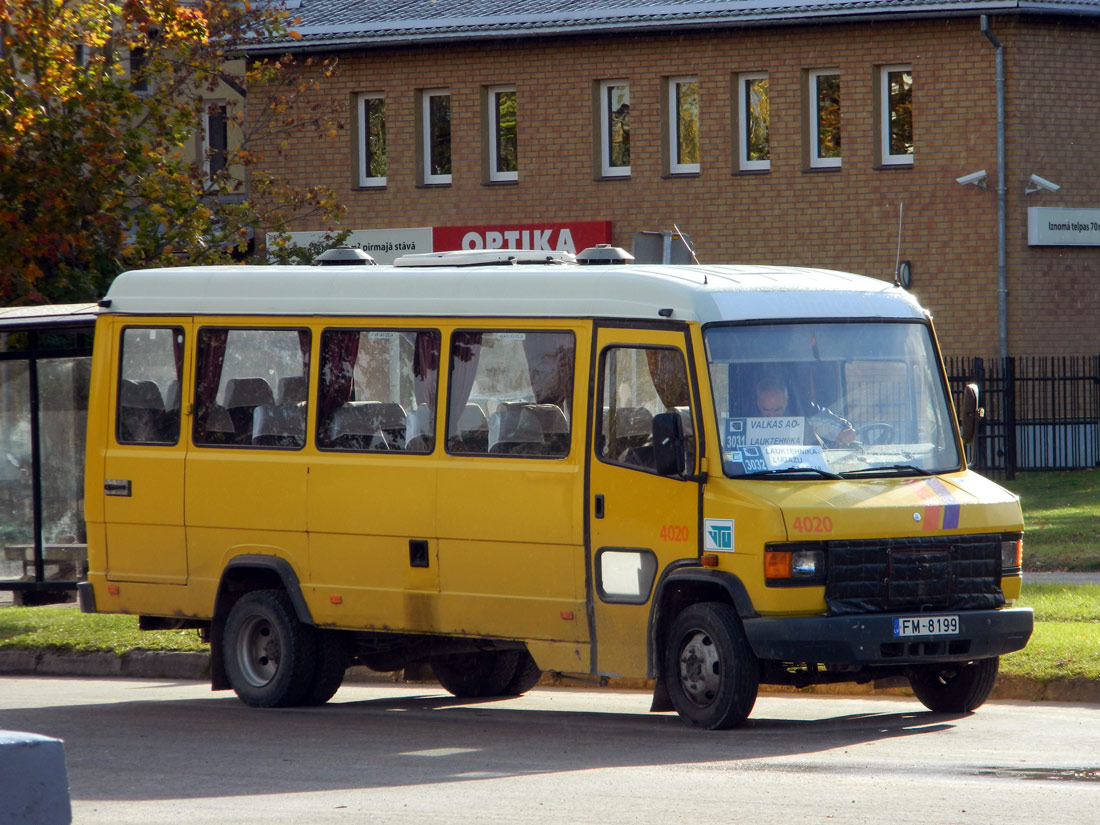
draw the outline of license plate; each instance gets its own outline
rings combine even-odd
[[[958,616],[929,616],[927,617],[895,617],[894,622],[894,637],[902,637],[937,635],[956,635],[960,633]]]

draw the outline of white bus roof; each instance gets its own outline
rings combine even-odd
[[[493,317],[655,319],[702,322],[803,318],[923,318],[925,314],[912,295],[882,280],[828,270],[772,266],[681,266],[639,265],[578,266],[512,265],[479,267],[305,266],[246,266],[188,267],[127,271],[116,278],[103,303],[111,313],[170,315],[241,315]]]

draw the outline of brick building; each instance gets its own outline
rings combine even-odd
[[[878,0],[753,4],[729,0],[511,0],[412,0],[402,3],[337,0],[290,0],[300,39],[255,48],[340,58],[338,74],[317,84],[316,100],[340,115],[347,127],[338,139],[265,152],[267,172],[336,189],[349,209],[343,226],[355,230],[476,226],[471,243],[516,245],[544,226],[608,227],[609,241],[630,250],[637,232],[680,227],[703,262],[815,265],[893,279],[898,259],[908,263],[911,289],[934,313],[945,354],[998,356],[1096,353],[1100,320],[1100,183],[1096,160],[1100,119],[1093,79],[1100,62],[1100,1]],[[1003,156],[998,149],[998,85],[1003,85]],[[253,89],[247,106],[263,107],[263,90]]]

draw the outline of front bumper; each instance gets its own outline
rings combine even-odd
[[[871,614],[793,618],[761,617],[743,619],[744,628],[756,656],[761,660],[832,665],[875,665],[922,664],[988,658],[1014,652],[1025,647],[1033,631],[1033,611],[1029,608],[1005,608],[977,611],[943,611],[928,615],[958,616],[959,634],[900,637],[894,635],[894,618],[914,615],[910,613]]]

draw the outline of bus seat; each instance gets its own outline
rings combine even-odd
[[[406,437],[406,424],[407,416],[404,408],[397,402],[380,402],[379,407],[378,427],[385,436],[389,449],[404,450]]]
[[[433,431],[433,409],[427,405],[421,405],[407,413],[406,420],[406,439],[405,450],[411,452],[427,452],[431,450]]]
[[[611,435],[613,440],[608,449],[607,456],[614,458],[620,458],[627,450],[640,448],[646,445],[652,437],[652,428],[653,416],[651,411],[644,407],[621,407],[614,411],[611,423]]]
[[[308,380],[306,376],[287,376],[279,379],[277,400],[280,405],[300,404],[306,402],[308,391]]]
[[[489,451],[489,423],[484,411],[477,403],[469,402],[466,406],[455,425],[462,451],[483,454]]]
[[[348,402],[335,410],[329,430],[329,446],[334,449],[349,450],[382,450],[389,448],[379,425],[381,420],[381,404],[377,402]]]
[[[543,433],[546,449],[545,454],[559,456],[568,454],[570,429],[568,420],[561,408],[554,404],[533,404],[527,405],[523,408],[529,410],[538,418]]]
[[[545,454],[542,428],[535,413],[528,407],[517,407],[503,404],[489,418],[489,454],[509,454],[538,455]]]
[[[274,405],[274,397],[269,383],[264,378],[235,378],[228,380],[225,387],[224,404],[233,422],[236,443],[252,444],[253,411],[260,406]]]
[[[301,448],[305,443],[305,407],[295,404],[284,405],[262,405],[255,408],[253,413],[252,440],[253,445]]]
[[[169,432],[165,429],[165,416],[163,400],[158,386],[154,381],[124,379],[120,384],[119,405],[119,423],[118,436],[120,441],[134,443],[162,442],[168,439]]]

